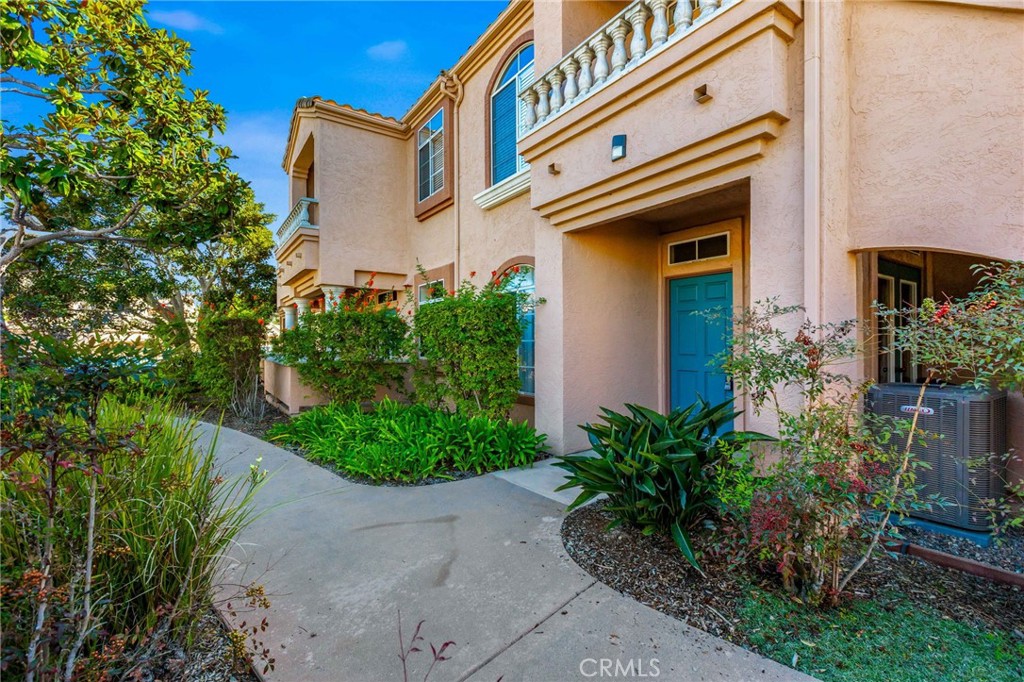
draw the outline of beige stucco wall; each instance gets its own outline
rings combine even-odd
[[[851,69],[850,86],[851,126],[851,248],[921,247],[1000,257],[1024,258],[1024,12],[946,4],[899,2],[851,2]]]
[[[288,366],[280,364],[266,358],[263,362],[263,374],[266,393],[270,402],[289,414],[298,414],[302,409],[328,402],[327,398],[317,391],[306,386],[300,381],[296,370]]]
[[[659,265],[661,235],[708,223],[671,215],[729,186],[748,185],[750,198],[742,210],[713,218],[739,218],[743,259],[734,269],[738,306],[777,296],[782,304],[802,303],[815,321],[835,321],[863,314],[871,260],[857,251],[897,247],[963,252],[993,257],[1024,257],[1024,12],[1009,10],[1004,2],[824,2],[745,0],[733,3],[717,17],[522,140],[520,149],[532,163],[530,192],[487,211],[472,199],[486,187],[487,89],[507,47],[526,31],[534,30],[539,75],[624,5],[618,2],[586,3],[545,0],[503,30],[489,57],[465,70],[463,100],[458,112],[458,190],[455,204],[420,222],[414,218],[416,147],[414,137],[402,139],[329,121],[316,122],[316,181],[321,217],[321,280],[343,282],[346,272],[388,271],[410,283],[418,263],[431,270],[454,262],[457,276],[482,284],[501,263],[518,256],[536,257],[537,295],[548,300],[537,311],[537,394],[534,412],[537,427],[550,435],[554,452],[570,452],[587,446],[578,424],[595,419],[599,405],[617,408],[627,400],[665,408],[664,293],[667,272]],[[1013,444],[1024,448],[1024,400],[1016,396],[1010,418]],[[629,155],[617,163],[610,160],[611,136],[628,134]],[[742,426],[771,431],[771,418],[747,413]],[[433,113],[433,107],[416,105],[411,132]],[[706,83],[713,100],[695,103],[693,88]],[[865,364],[849,369],[865,374]]]
[[[319,121],[316,137],[317,154],[316,179],[320,221],[320,259],[323,266],[318,284],[365,284],[355,280],[356,271],[401,273],[405,271],[408,258],[406,226],[409,204],[401,201],[409,186],[405,144],[403,140],[327,121]]]

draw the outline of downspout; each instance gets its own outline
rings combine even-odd
[[[821,68],[822,28],[820,3],[816,0],[804,3],[804,131],[803,135],[804,157],[804,233],[803,245],[804,253],[803,300],[806,313],[812,324],[821,324],[822,266],[821,258],[822,230],[821,216],[822,206],[822,95]]]
[[[453,185],[452,191],[453,201],[454,281],[450,288],[457,289],[461,282],[461,253],[460,160],[459,125],[459,109],[464,96],[463,84],[456,74],[442,70],[440,86],[442,92],[452,100],[453,104],[452,124],[453,156]]]

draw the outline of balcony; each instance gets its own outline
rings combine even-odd
[[[316,210],[319,200],[312,198],[304,197],[298,201],[278,229],[276,233],[276,240],[278,249],[284,246],[294,233],[301,229],[318,230]]]
[[[672,203],[694,193],[750,177],[754,167],[785,143],[774,144],[801,103],[793,75],[802,65],[799,44],[793,48],[801,18],[801,1],[797,0],[635,0],[519,93],[528,110],[517,148],[531,168],[531,207],[556,227],[567,230],[583,229]],[[623,142],[612,155],[612,142]]]
[[[519,93],[519,97],[527,104],[527,120],[520,137],[527,135],[617,80],[650,59],[664,48],[713,19],[729,5],[742,0],[635,0],[587,39],[560,62]]]

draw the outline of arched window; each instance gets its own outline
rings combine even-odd
[[[518,352],[519,365],[520,393],[526,395],[534,395],[535,391],[535,311],[532,304],[521,308],[519,314],[523,322],[523,333]],[[532,300],[535,290],[534,266],[523,264],[513,266],[505,271],[505,290],[527,294]]]
[[[491,185],[495,184],[513,175],[528,166],[517,152],[516,141],[519,132],[525,124],[526,105],[518,96],[519,91],[534,81],[534,47],[532,43],[525,46],[511,58],[497,82],[491,96]]]

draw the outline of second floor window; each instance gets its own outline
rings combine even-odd
[[[525,123],[526,105],[517,95],[523,89],[534,82],[534,48],[531,43],[518,52],[509,62],[497,83],[491,97],[491,185],[495,184],[526,168],[527,164],[517,152],[516,140]]]
[[[423,201],[441,190],[444,186],[444,112],[442,108],[418,131],[418,195],[419,201]]]

